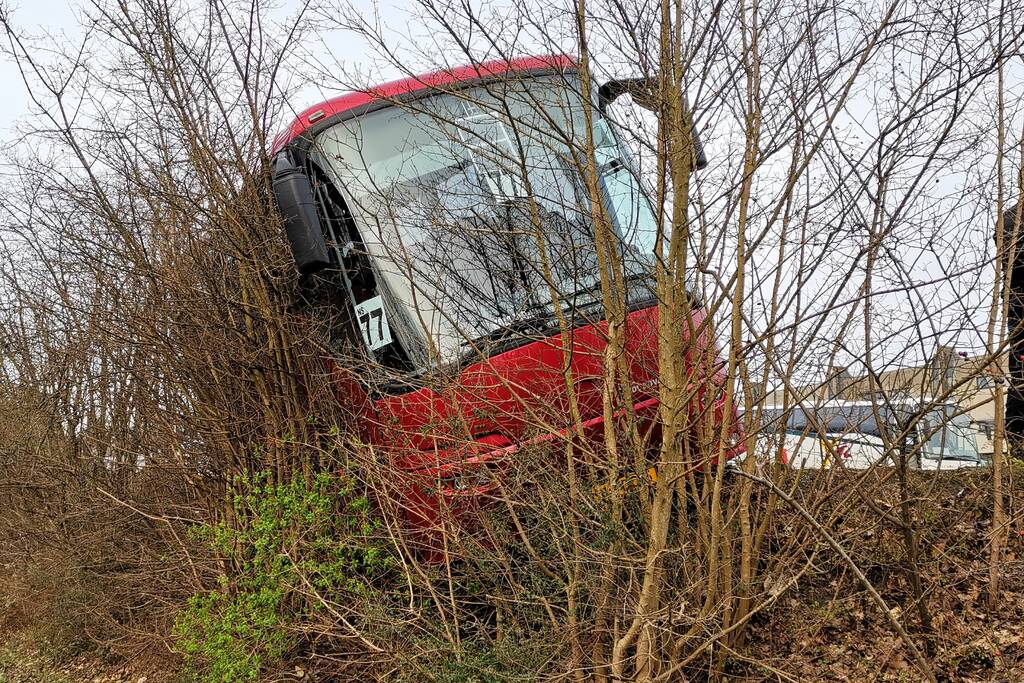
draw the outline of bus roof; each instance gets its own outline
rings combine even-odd
[[[526,57],[494,61],[431,72],[382,84],[365,90],[347,93],[312,106],[301,112],[288,127],[274,138],[270,154],[275,154],[297,138],[313,134],[333,123],[345,113],[361,110],[373,103],[429,93],[432,89],[440,89],[460,83],[469,83],[493,79],[509,74],[523,75],[576,70],[577,62],[573,57],[562,54],[554,55]]]
[[[854,400],[833,399],[819,400],[808,399],[804,401],[794,402],[787,405],[779,404],[767,404],[760,406],[761,409],[774,410],[793,409],[797,408],[808,409],[817,409],[831,407],[843,407],[899,405],[912,405],[916,406],[935,405],[957,405],[955,401],[950,399],[939,401],[927,396],[917,397],[904,397],[891,397],[887,400],[880,397],[875,400],[866,399]]]

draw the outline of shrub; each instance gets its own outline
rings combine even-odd
[[[256,680],[262,668],[282,658],[296,643],[296,627],[341,593],[367,597],[392,565],[391,555],[372,537],[378,527],[366,498],[356,495],[351,479],[321,472],[310,481],[298,476],[285,483],[274,483],[268,472],[237,477],[231,499],[232,519],[213,525],[201,525],[192,529],[225,558],[233,569],[218,576],[219,589],[192,596],[173,627],[179,650],[185,655],[188,669],[194,679],[222,683]]]

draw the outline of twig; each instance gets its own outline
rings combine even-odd
[[[890,623],[901,639],[913,655],[919,669],[928,681],[935,682],[936,678],[928,662],[902,625],[890,610],[882,597],[844,549],[824,527],[802,506],[772,481],[739,470],[735,474],[745,477],[770,489],[800,514],[823,539],[832,547],[854,574]]]

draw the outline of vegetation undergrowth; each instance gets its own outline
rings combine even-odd
[[[343,594],[355,599],[371,597],[394,560],[374,535],[380,524],[373,518],[367,498],[355,493],[353,479],[322,472],[308,481],[299,475],[283,483],[274,483],[268,471],[236,477],[231,496],[232,519],[194,527],[192,531],[223,558],[217,589],[191,596],[173,627],[178,649],[186,658],[186,671],[193,680],[226,683],[257,680],[263,667],[279,661],[299,643],[300,623],[315,618]]]

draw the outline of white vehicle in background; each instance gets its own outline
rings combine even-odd
[[[979,455],[975,428],[954,403],[934,404],[926,399],[909,400],[903,399],[886,402],[831,400],[812,405],[763,406],[759,420],[762,443],[770,447],[758,449],[774,457],[778,453],[786,463],[795,468],[824,468],[836,466],[851,469],[866,469],[873,465],[892,466],[905,457],[910,468],[922,470],[953,470],[983,466],[985,462]]]

